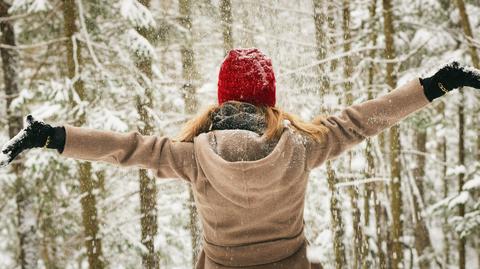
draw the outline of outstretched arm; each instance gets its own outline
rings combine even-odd
[[[197,171],[195,157],[193,150],[193,143],[175,142],[166,137],[142,135],[138,132],[120,133],[66,125],[62,127],[53,127],[42,122],[36,121],[32,118],[27,121],[28,126],[20,132],[18,137],[6,144],[2,152],[9,157],[8,163],[24,150],[35,147],[41,147],[46,146],[52,148],[56,148],[63,156],[81,160],[105,162],[120,166],[134,166],[140,168],[155,170],[158,177],[173,178],[182,178],[188,180],[194,180]],[[29,140],[36,141],[35,144],[24,142]]]
[[[426,106],[433,100],[456,88],[466,86],[480,88],[480,71],[471,68],[461,67],[458,63],[454,62],[441,68],[433,77],[415,79],[400,87],[380,97],[357,104],[352,105],[343,110],[340,115],[330,116],[324,119],[320,120],[319,124],[324,125],[328,130],[323,142],[309,141],[307,148],[307,162],[309,169],[321,165],[324,161],[338,157],[342,153],[357,144],[363,141],[366,137],[371,137],[392,126],[408,116]]]

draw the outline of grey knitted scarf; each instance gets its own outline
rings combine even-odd
[[[240,129],[252,131],[262,136],[266,128],[265,116],[254,105],[247,103],[225,103],[218,111],[214,112],[212,120],[212,130]]]

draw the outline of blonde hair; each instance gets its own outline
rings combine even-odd
[[[284,121],[288,120],[294,129],[319,142],[323,141],[324,137],[329,129],[320,123],[324,117],[320,116],[314,119],[311,123],[303,121],[294,115],[283,111],[276,107],[256,106],[257,110],[265,115],[265,121],[267,126],[263,136],[269,140],[280,136],[284,128]],[[213,114],[222,108],[223,104],[221,105],[212,105],[187,122],[183,128],[177,140],[183,142],[193,142],[194,137],[198,136],[199,134],[209,132],[211,127]],[[230,104],[240,105],[242,102],[230,101]]]

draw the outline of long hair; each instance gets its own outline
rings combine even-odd
[[[295,129],[305,135],[312,138],[321,143],[329,129],[320,123],[324,117],[321,116],[316,118],[311,123],[303,121],[294,115],[283,111],[276,107],[256,106],[258,112],[263,113],[267,127],[263,135],[267,139],[269,140],[280,136],[284,128],[284,121],[288,120]],[[212,105],[187,122],[183,128],[177,140],[183,142],[193,142],[194,137],[198,136],[199,134],[209,132],[211,127],[213,114],[222,108],[223,105]],[[230,101],[229,103],[233,103],[237,105],[241,104],[240,102]]]

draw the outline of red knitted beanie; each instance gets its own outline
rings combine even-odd
[[[275,78],[272,66],[271,59],[266,56],[256,48],[250,49],[235,49],[230,51],[221,66],[219,74],[218,87],[218,100],[219,104],[229,101],[238,101],[250,103],[256,105],[275,106],[276,99],[275,95],[276,89]]]

